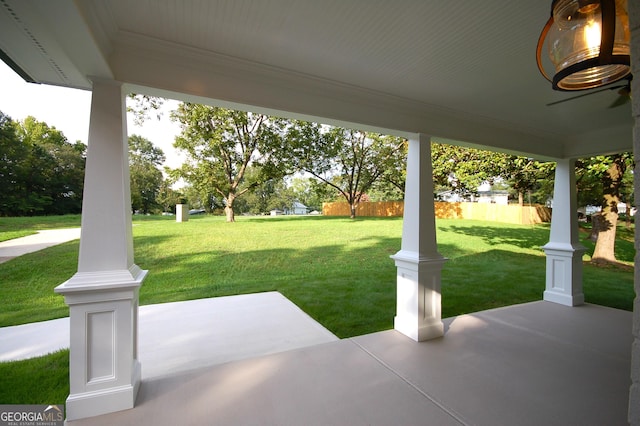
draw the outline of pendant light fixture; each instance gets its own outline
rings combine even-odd
[[[543,30],[538,41],[536,57],[539,70],[548,81],[552,82],[553,90],[572,91],[589,89],[603,86],[617,81],[630,75],[630,31],[626,0],[552,0],[551,15]],[[555,68],[554,75],[551,79],[543,67],[541,56],[546,42],[550,59]]]

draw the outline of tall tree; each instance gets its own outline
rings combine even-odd
[[[389,166],[378,181],[373,185],[369,195],[373,201],[400,201],[404,199],[405,186],[406,180],[406,160],[408,152],[408,144],[405,142],[398,154],[398,158],[402,161],[390,162]]]
[[[350,206],[350,217],[355,219],[357,206],[365,195],[379,179],[398,164],[406,161],[406,141],[401,138],[356,130],[340,128],[327,128],[314,123],[297,121],[292,124],[287,135],[298,169],[308,173],[338,191]]]
[[[128,138],[129,152],[130,182],[132,210],[144,213],[150,213],[158,204],[157,200],[163,180],[163,175],[159,168],[165,160],[165,156],[162,150],[154,146],[152,142],[141,136],[137,135],[133,135]]]
[[[47,210],[48,214],[60,214],[77,213],[81,212],[86,158],[86,145],[79,141],[73,143],[64,143],[60,145],[51,146],[49,153],[53,156],[55,165],[53,170],[51,182],[49,187],[51,196],[53,202],[50,209]]]
[[[479,186],[486,181],[492,182],[496,178],[501,176],[502,166],[505,162],[506,154],[472,148],[438,143],[432,143],[432,157],[434,182],[436,190],[450,190],[464,197],[476,194]]]
[[[20,181],[16,182],[16,188],[22,195],[20,200],[14,204],[12,214],[25,215],[77,213],[81,210],[82,190],[83,186],[86,146],[80,142],[73,144],[69,143],[62,132],[30,116],[17,125],[17,134],[21,141],[27,154],[22,160],[22,164],[28,171]]]
[[[156,200],[160,206],[163,212],[171,213],[175,213],[175,208],[176,204],[182,204],[184,201],[184,195],[181,190],[176,190],[172,188],[173,181],[169,177],[162,180]]]
[[[28,154],[28,147],[23,143],[17,132],[18,124],[9,117],[0,111],[0,215],[6,216],[16,214],[20,210],[19,206],[24,195],[22,184],[29,172],[26,162]]]
[[[182,130],[173,146],[186,152],[188,161],[176,172],[192,185],[211,188],[225,203],[225,211],[228,223],[235,221],[234,204],[237,198],[270,179],[282,177],[288,173],[287,165],[284,161],[283,144],[281,134],[282,121],[265,115],[187,103],[182,103],[173,114],[174,119],[180,122]],[[249,176],[246,172],[250,165],[257,171]]]
[[[17,122],[0,112],[0,215],[29,215],[78,213],[81,209],[86,146],[80,142],[69,143],[63,133],[32,117],[28,117],[21,122]]]
[[[546,201],[553,193],[553,188],[548,184],[553,182],[553,174],[555,170],[555,163],[551,162],[541,162],[528,157],[516,156],[505,156],[504,162],[500,164],[500,173],[510,187],[517,195],[519,205],[524,205],[524,195],[538,192],[539,197],[535,197],[534,202]]]
[[[593,216],[592,226],[597,239],[596,244],[592,258],[592,262],[597,264],[612,263],[616,262],[615,251],[615,241],[618,217],[618,205],[622,200],[624,192],[625,172],[633,167],[633,157],[631,153],[627,152],[608,156],[599,156],[581,160],[577,164],[577,169],[579,193],[582,192],[581,199],[587,203],[600,204],[602,208],[600,213]],[[596,202],[599,198],[600,203]]]

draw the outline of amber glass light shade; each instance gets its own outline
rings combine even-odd
[[[598,87],[618,81],[630,74],[630,31],[626,0],[554,0],[552,4],[552,15],[540,37],[538,51],[538,65],[543,75],[553,83],[553,88],[557,90],[582,90]],[[551,80],[542,68],[540,55],[545,38],[548,53],[555,70],[555,74]]]

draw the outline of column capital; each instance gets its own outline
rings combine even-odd
[[[116,270],[89,272],[78,272],[68,280],[54,289],[55,292],[66,296],[67,295],[90,292],[97,292],[113,291],[139,288],[146,276],[148,271],[144,270],[135,265],[126,270]]]
[[[124,83],[117,80],[112,79],[98,76],[88,76],[88,78],[94,86],[98,84],[117,87],[122,87]]]
[[[553,251],[557,252],[578,253],[578,252],[583,253],[588,249],[580,243],[572,242],[549,242],[542,247],[545,253]]]
[[[413,251],[404,250],[400,250],[395,254],[390,256],[396,263],[401,262],[409,263],[418,265],[421,264],[442,265],[449,260],[437,252],[433,253],[421,253]]]

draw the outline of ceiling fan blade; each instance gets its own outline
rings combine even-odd
[[[619,86],[608,87],[585,93],[575,96],[557,101],[546,104],[546,106],[551,106],[555,105],[580,98],[587,96],[588,96],[601,92],[609,90],[613,90],[627,87],[627,85],[617,85]]]
[[[629,102],[630,100],[630,94],[620,93],[619,97],[607,108],[613,108],[621,106]]]

